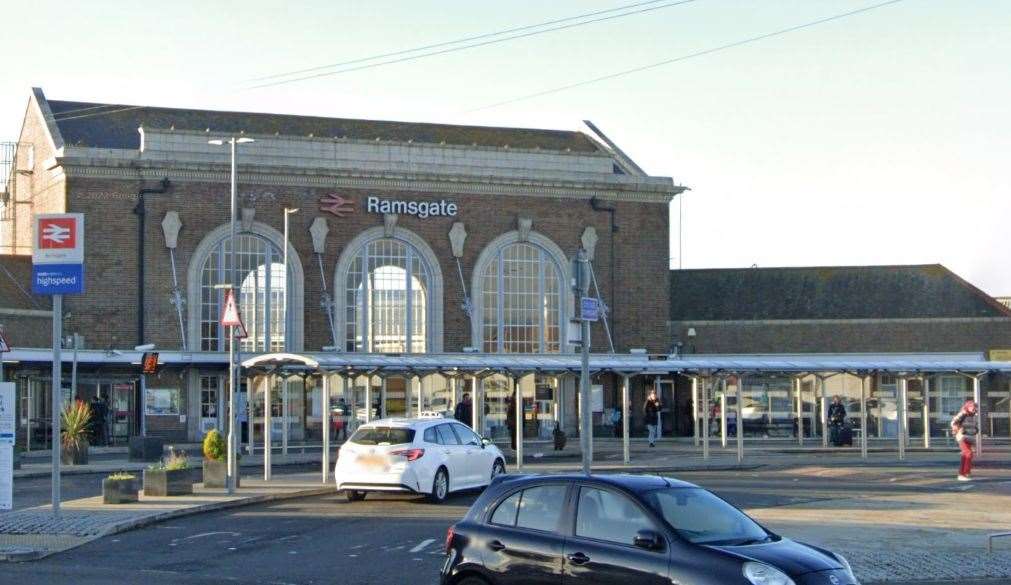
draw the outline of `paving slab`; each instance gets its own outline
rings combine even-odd
[[[318,474],[291,474],[268,482],[254,479],[243,479],[243,486],[231,495],[221,488],[206,488],[196,483],[193,495],[166,497],[145,496],[142,491],[138,503],[111,505],[103,503],[101,496],[73,500],[62,503],[59,517],[54,515],[51,506],[42,506],[14,511],[0,515],[0,560],[15,561],[33,560],[76,547],[92,540],[176,517],[271,501],[331,493],[335,491],[334,485],[323,485]]]

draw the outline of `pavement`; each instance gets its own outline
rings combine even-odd
[[[782,535],[840,551],[848,557],[864,583],[918,583],[945,582],[1011,583],[1011,541],[997,541],[994,556],[986,555],[986,534],[1011,531],[1011,452],[1005,447],[986,451],[970,483],[954,482],[957,451],[908,452],[905,461],[898,461],[895,452],[873,452],[863,461],[858,452],[811,447],[802,452],[751,449],[740,466],[733,451],[714,448],[706,460],[690,445],[673,443],[653,448],[634,446],[631,466],[622,466],[620,449],[600,443],[594,470],[673,474],[718,492]],[[318,530],[335,530],[330,543],[303,542],[312,550],[365,567],[346,583],[403,582],[392,573],[375,582],[369,570],[387,561],[392,550],[416,559],[397,569],[410,571],[416,562],[425,567],[442,559],[437,544],[448,526],[465,512],[473,496],[456,497],[445,507],[428,506],[411,497],[372,496],[356,508],[322,484],[319,471],[309,472],[321,455],[317,453],[290,453],[286,461],[295,472],[277,476],[267,485],[251,467],[263,465],[258,455],[244,457],[243,486],[235,496],[197,487],[193,497],[147,498],[132,506],[105,506],[97,496],[65,502],[63,519],[55,521],[48,506],[35,506],[0,515],[0,552],[0,558],[28,560],[67,550],[57,558],[81,559],[71,549],[98,551],[110,547],[116,550],[134,537],[100,538],[156,523],[204,526],[193,534],[217,533],[203,520],[243,524],[245,518],[264,518],[250,530],[263,538],[235,529],[244,536],[217,535],[205,538],[241,546],[242,538],[257,538],[263,547],[278,526],[307,524]],[[554,473],[577,470],[578,452],[538,456],[530,448],[523,472]],[[107,452],[75,472],[91,474],[92,486],[102,472],[124,469],[122,455]],[[31,456],[15,483],[15,499],[30,478],[36,477],[39,490],[47,486],[48,467]],[[293,580],[281,575],[247,582],[315,582],[310,564]],[[304,554],[300,536],[282,544],[286,554]],[[132,533],[143,539],[162,534],[153,527]],[[96,584],[111,575],[95,572]],[[333,546],[354,547],[337,555]],[[275,465],[282,469],[280,454],[274,454]],[[236,505],[249,512],[231,512]]]
[[[195,485],[193,495],[162,497],[147,496],[141,491],[138,504],[105,505],[101,495],[76,499],[62,502],[59,516],[54,516],[51,504],[17,510],[0,515],[0,561],[29,561],[74,548],[96,539],[182,516],[260,503],[335,492],[334,486],[322,484],[320,474],[302,473],[273,478],[270,482],[248,477],[242,479],[241,486],[231,495],[221,488],[206,488],[201,484]]]

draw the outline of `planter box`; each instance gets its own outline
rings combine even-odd
[[[193,494],[193,481],[190,469],[172,470],[152,470],[148,469],[143,472],[144,495],[149,496],[165,496],[188,495]]]
[[[142,437],[138,436],[129,438],[129,461],[155,462],[161,459],[164,449],[164,439],[153,437]]]
[[[86,442],[82,446],[75,448],[69,448],[65,447],[61,448],[61,464],[70,466],[77,465],[84,465],[88,464],[88,446]]]
[[[202,467],[203,483],[203,487],[223,488],[227,487],[227,460],[212,460],[204,459]],[[239,487],[240,481],[239,474],[236,477],[236,487]]]
[[[113,479],[105,478],[102,483],[103,501],[106,504],[113,504],[134,503],[138,502],[138,487],[136,479]]]

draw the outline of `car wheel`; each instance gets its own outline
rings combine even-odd
[[[354,502],[363,501],[366,496],[366,492],[358,490],[346,490],[345,494],[349,502]]]
[[[445,501],[449,493],[449,478],[448,473],[444,468],[440,468],[436,473],[433,483],[432,491],[429,496],[430,501],[434,503],[441,503]]]
[[[496,459],[492,467],[490,479],[492,480],[496,477],[505,473],[506,473],[504,464],[501,459]]]

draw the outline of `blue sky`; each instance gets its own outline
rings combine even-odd
[[[0,78],[0,140],[14,140],[31,85],[42,86],[50,98],[336,116],[577,129],[582,119],[592,120],[652,174],[671,176],[692,189],[684,198],[684,255],[678,259],[678,202],[672,206],[672,264],[688,267],[943,263],[992,294],[1011,294],[1011,271],[1007,271],[1011,194],[1007,185],[1011,135],[1011,1],[909,0],[834,22],[622,78],[495,108],[474,110],[507,99],[701,50],[873,4],[875,0],[704,0],[586,26],[390,66],[256,90],[242,89],[249,78],[336,62],[628,4],[633,0],[579,0],[488,2],[453,0],[409,0],[357,2],[213,2],[132,3],[105,1],[66,3],[41,0],[5,7],[5,72]]]

